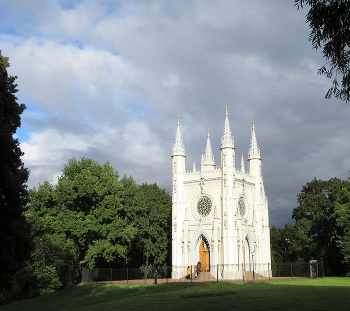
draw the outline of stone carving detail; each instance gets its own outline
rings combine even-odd
[[[200,183],[201,194],[202,192],[203,194],[204,181],[202,178],[199,183]]]

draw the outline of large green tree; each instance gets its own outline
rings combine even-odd
[[[122,202],[124,194],[124,189],[117,172],[107,163],[101,165],[90,159],[83,158],[79,161],[74,158],[65,166],[56,186],[52,186],[47,182],[29,191],[30,201],[28,208],[28,217],[32,225],[32,238],[35,245],[32,257],[32,265],[33,273],[37,280],[41,292],[56,290],[67,284],[70,275],[77,279],[80,268],[80,263],[84,263],[91,267],[116,267],[122,265],[127,256],[131,242],[136,233],[135,225],[126,215]]]
[[[350,99],[350,13],[350,2],[346,0],[293,0],[298,9],[307,6],[309,10],[306,16],[306,21],[309,25],[311,32],[309,38],[314,49],[322,48],[322,53],[326,60],[326,64],[318,70],[318,74],[326,75],[327,78],[333,79],[332,87],[327,91],[326,98],[331,98],[333,94],[337,98],[348,102]]]
[[[325,181],[315,179],[302,187],[302,191],[298,196],[298,200],[299,206],[294,209],[292,216],[295,221],[294,225],[287,223],[283,229],[271,228],[271,245],[273,258],[286,262],[293,261],[308,261],[312,259],[316,259],[323,260],[326,274],[331,275],[345,275],[349,268],[350,258],[350,241],[349,237],[350,231],[350,210],[349,206],[350,196],[350,182],[346,180],[341,180],[333,177],[332,179]]]
[[[71,275],[73,277],[79,275],[79,257],[80,251],[77,243],[67,231],[67,226],[71,225],[71,222],[77,219],[73,214],[67,215],[65,210],[61,211],[60,207],[57,203],[57,195],[54,187],[45,181],[43,185],[39,185],[38,190],[34,189],[29,189],[30,204],[28,207],[28,218],[32,225],[32,238],[34,246],[30,266],[31,272],[35,279],[35,284],[39,293],[52,292],[66,285]]]
[[[293,262],[301,262],[305,261],[306,256],[304,247],[307,237],[305,233],[298,227],[293,226],[291,223],[287,223],[283,228],[278,228],[278,229],[274,226],[272,227],[270,232],[271,240],[271,256],[272,262],[276,263]],[[303,244],[299,242],[303,240]]]
[[[336,241],[341,253],[342,257],[342,262],[345,266],[349,275],[350,272],[350,183],[343,185],[336,195],[336,198],[334,210],[334,216],[336,220],[336,223],[340,229],[337,235]]]
[[[339,192],[344,187],[349,187],[349,181],[333,178],[327,181],[323,181],[315,179],[303,186],[302,190],[298,197],[299,206],[293,210],[293,217],[296,221],[295,227],[299,227],[305,235],[305,240],[301,242],[308,258],[304,259],[324,259],[326,273],[340,275],[344,273],[344,267],[342,263],[342,255],[337,244],[337,236],[343,235],[343,230],[337,224],[336,216],[334,218],[335,207]]]
[[[58,204],[61,212],[63,211],[74,220],[67,224],[66,230],[79,246],[80,252],[80,260],[87,259],[90,267],[101,266],[108,264],[108,266],[114,266],[118,264],[126,258],[128,250],[128,246],[136,231],[134,224],[126,216],[122,202],[123,194],[123,186],[119,179],[119,174],[110,166],[108,162],[102,165],[90,159],[83,158],[79,161],[73,159],[64,167],[62,176],[59,179],[56,189]]]
[[[119,174],[107,163],[101,165],[90,159],[83,158],[79,161],[74,158],[65,166],[56,186],[51,185],[47,182],[29,191],[30,201],[27,213],[32,226],[32,238],[35,246],[32,256],[32,273],[35,278],[41,293],[53,291],[64,286],[68,282],[67,276],[72,275],[78,280],[77,276],[82,263],[90,268],[99,267],[139,267],[143,265],[164,266],[169,258],[171,205],[171,196],[156,185],[144,184],[140,186],[136,184],[132,177],[119,178]]]
[[[127,261],[128,266],[135,267],[146,265],[159,266],[170,265],[171,249],[171,197],[164,189],[160,189],[156,184],[148,184],[136,185],[135,181],[130,177],[124,177],[121,180],[124,187],[124,199],[123,203],[126,214],[134,223],[137,231],[137,233],[131,243],[129,250]]]
[[[18,90],[15,81],[17,77],[9,76],[6,68],[9,67],[8,58],[2,56],[0,51],[0,289],[10,290],[10,284],[11,276],[22,267],[28,258],[30,253],[29,230],[28,224],[23,214],[27,199],[28,193],[26,187],[26,183],[30,172],[24,167],[21,157],[23,154],[20,148],[18,139],[14,138],[17,129],[21,124],[21,115],[25,108],[25,104],[18,104],[16,94]]]

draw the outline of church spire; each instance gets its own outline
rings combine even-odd
[[[230,148],[234,148],[234,140],[231,133],[230,125],[228,117],[228,108],[226,105],[226,113],[224,126],[224,130],[223,135],[221,139],[221,148],[229,147]]]
[[[245,174],[245,165],[244,160],[243,153],[242,151],[241,162],[241,174]]]
[[[255,131],[254,122],[253,120],[252,125],[251,134],[251,138],[250,147],[248,153],[248,157],[249,159],[254,158],[260,158],[260,150],[258,147]]]
[[[193,160],[193,172],[196,172],[196,169],[195,160]]]
[[[204,157],[204,165],[210,165],[214,166],[214,157],[211,145],[210,138],[209,130],[208,128],[207,135],[207,140],[205,152]]]
[[[185,149],[182,136],[180,122],[180,117],[178,117],[177,129],[176,134],[175,141],[173,147],[173,156],[177,156],[180,155],[185,156]]]

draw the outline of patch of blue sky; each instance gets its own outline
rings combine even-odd
[[[102,6],[106,8],[106,14],[108,15],[112,15],[115,17],[124,17],[137,14],[140,12],[136,9],[136,6],[130,1],[129,3],[128,1],[122,2],[117,3],[116,1],[113,0],[109,1],[105,1]]]
[[[26,142],[30,140],[30,136],[29,132],[30,132],[29,128],[27,126],[23,125],[23,123],[22,121],[21,127],[18,128],[15,135],[14,134],[14,138],[18,138],[19,142],[21,143]]]
[[[14,34],[0,34],[0,43],[3,42],[6,44],[9,44],[16,47],[22,44],[23,44],[23,42],[27,40],[26,38],[19,36],[18,36]]]
[[[27,102],[26,105],[27,109],[23,112],[22,117],[22,122],[28,120],[34,120],[43,122],[47,123],[48,121],[47,114],[43,112],[40,108],[36,106],[36,104],[31,102]]]
[[[81,41],[77,40],[68,41],[64,40],[61,40],[57,43],[59,43],[59,45],[63,46],[67,46],[74,47],[81,50],[84,50],[86,47]]]
[[[139,121],[144,119],[145,114],[150,113],[151,109],[148,103],[143,101],[139,99],[137,95],[133,93],[129,93],[124,97],[124,101],[122,109],[124,111],[131,115],[133,119]]]
[[[23,113],[22,116],[22,124],[29,126],[31,126],[28,124],[34,124],[37,122],[41,124],[43,123],[48,124],[53,119],[58,119],[60,118],[60,114],[56,111],[52,109],[42,109],[38,107],[35,103],[26,101],[28,102],[25,103],[27,108]]]
[[[11,26],[7,27],[2,23],[0,21],[0,32],[1,34],[12,35],[16,35],[17,33],[16,28]]]
[[[56,111],[49,109],[41,110],[36,104],[27,102],[26,105],[27,109],[22,113],[21,118],[21,127],[18,128],[15,137],[18,138],[19,142],[22,143],[30,140],[31,133],[37,133],[43,131],[43,129],[47,129],[47,127],[52,121],[56,119],[56,120],[60,118],[60,115]]]
[[[75,89],[70,91],[70,96],[74,102],[81,102],[83,99],[83,95],[81,91],[77,89]]]
[[[115,50],[110,50],[110,53],[114,56],[120,56],[121,54],[119,51]]]
[[[84,48],[83,44],[78,40],[75,40],[70,43],[75,47],[76,47],[81,50],[85,49]]]
[[[81,1],[79,0],[59,0],[59,2],[58,2],[61,8],[65,10],[70,10],[75,9],[77,5],[81,3]]]

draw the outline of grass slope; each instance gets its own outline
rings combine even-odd
[[[64,310],[68,311],[123,310],[207,310],[215,311],[220,310],[317,310],[350,310],[350,278],[326,278],[322,279],[312,280],[307,279],[299,280],[265,282],[227,283],[184,283],[157,285],[120,285],[82,284],[55,293],[42,296],[37,298],[14,303],[0,307],[0,311],[10,311],[25,310],[29,311],[46,310],[53,311]]]

